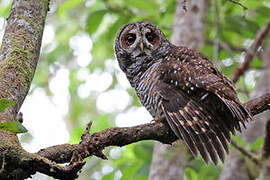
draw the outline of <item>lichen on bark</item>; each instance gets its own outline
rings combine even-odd
[[[3,98],[17,102],[17,104],[8,108],[0,113],[0,123],[2,122],[15,120],[22,104],[29,90],[34,74],[39,57],[41,42],[46,16],[48,9],[48,0],[14,0],[12,6],[9,17],[7,19],[7,25],[5,29],[0,57],[0,99]],[[0,174],[4,176],[6,180],[9,176],[6,174],[11,173],[10,179],[21,179],[28,175],[24,173],[14,165],[9,163],[8,158],[19,158],[12,155],[12,152],[16,152],[21,157],[32,157],[30,154],[23,150],[16,135],[8,131],[0,130]],[[19,160],[22,162],[24,158]]]
[[[15,0],[13,2],[10,14],[7,20],[7,25],[3,39],[3,40],[0,58],[0,98],[4,98],[15,101],[18,103],[12,107],[8,108],[5,112],[0,114],[0,122],[14,120],[27,94],[30,87],[39,57],[40,48],[45,19],[48,7],[48,0],[31,1],[23,0]]]

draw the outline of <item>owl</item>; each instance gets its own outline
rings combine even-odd
[[[126,75],[131,85],[135,90],[142,104],[156,120],[163,117],[176,136],[184,141],[192,153],[196,157],[200,154],[206,163],[211,161],[216,165],[220,160],[224,163],[225,155],[229,150],[230,134],[235,134],[236,130],[241,131],[241,123],[245,128],[245,123],[252,119],[251,115],[240,102],[238,98],[232,82],[221,73],[209,60],[205,55],[194,49],[190,49],[186,47],[179,47],[174,45],[168,41],[162,31],[157,27],[147,22],[140,21],[125,25],[119,31],[115,41],[115,55],[121,69]]]

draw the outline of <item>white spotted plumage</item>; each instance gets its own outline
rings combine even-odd
[[[207,164],[210,160],[216,165],[219,160],[224,161],[225,156],[225,152],[228,153],[228,143],[230,140],[230,133],[235,133],[235,129],[240,131],[240,123],[244,124],[251,118],[250,114],[240,102],[233,87],[232,83],[215,68],[208,58],[196,50],[172,45],[166,38],[159,28],[149,23],[140,21],[128,24],[119,30],[115,43],[115,53],[121,69],[125,72],[128,79],[135,90],[141,102],[155,119],[164,116],[174,134],[183,140],[196,157],[199,153]]]

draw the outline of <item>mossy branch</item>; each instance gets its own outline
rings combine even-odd
[[[102,131],[91,134],[89,132],[91,126],[91,122],[87,125],[86,130],[82,136],[82,141],[78,144],[72,144],[74,145],[66,144],[49,147],[45,149],[40,150],[37,154],[58,163],[71,162],[66,168],[70,171],[75,164],[82,161],[85,158],[94,155],[100,157],[104,160],[106,158],[102,152],[103,149],[110,146],[122,146],[144,140],[156,140],[161,142],[165,144],[170,144],[177,140],[177,138],[164,121],[160,121],[158,122],[145,124],[132,127],[125,127],[121,128],[117,127],[113,128],[109,128]],[[262,96],[251,100],[244,104],[246,108],[250,111],[253,116],[262,112],[270,108],[270,92]]]
[[[29,90],[39,58],[42,36],[46,17],[48,9],[49,0],[14,0],[11,8],[9,17],[7,19],[7,25],[4,33],[0,57],[0,99],[6,99],[12,101],[16,101],[16,105],[7,108],[2,112],[0,114],[0,123],[11,121],[16,119],[21,106]],[[0,130],[0,179],[23,179],[29,177],[29,173],[32,169],[21,168],[30,161],[34,163],[35,157],[25,152],[21,146],[16,134],[2,130]]]

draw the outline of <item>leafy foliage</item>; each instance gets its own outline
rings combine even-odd
[[[22,133],[26,133],[27,131],[27,129],[17,120],[12,121],[8,122],[0,123],[0,130],[4,130],[9,131],[16,134]]]
[[[26,133],[27,131],[27,129],[17,120],[13,120],[15,121],[3,122],[5,123],[0,123],[0,130],[4,130],[9,131],[16,134],[21,133]],[[10,101],[6,99],[0,99],[0,113],[4,111],[7,108],[16,104],[18,102],[14,101]]]
[[[16,101],[10,101],[6,99],[0,99],[0,113],[6,109],[7,108],[11,106],[16,104]]]
[[[143,1],[127,0],[67,0],[51,1],[51,9],[48,15],[46,27],[51,27],[51,34],[45,34],[40,61],[33,81],[32,92],[40,88],[44,90],[51,101],[55,100],[56,94],[50,85],[52,80],[61,69],[67,69],[69,73],[68,96],[69,111],[64,115],[68,125],[71,138],[69,143],[78,143],[83,132],[85,125],[89,120],[93,120],[93,126],[90,133],[95,132],[115,125],[122,116],[137,110],[140,105],[133,90],[125,83],[114,58],[113,49],[114,40],[118,29],[126,23],[141,20],[149,21],[159,26],[168,38],[171,36],[176,5],[176,0],[147,0]],[[242,1],[249,8],[244,12],[242,7],[225,0],[219,1],[219,24],[214,24],[215,13],[214,6],[210,6],[210,11],[205,20],[206,31],[205,35],[206,41],[213,42],[217,37],[221,43],[226,43],[230,48],[220,48],[218,56],[219,66],[225,75],[230,76],[243,58],[244,52],[235,49],[242,47],[246,48],[254,39],[257,31],[268,21],[270,9],[265,1]],[[148,177],[152,154],[153,142],[146,141],[134,144],[121,148],[112,148],[105,150],[110,160],[104,161],[94,158],[89,158],[85,167],[79,179],[102,179],[106,180],[113,179],[127,179],[146,180]],[[192,165],[185,169],[185,180],[206,179],[217,179],[220,172],[221,167],[206,166],[201,160],[196,159],[191,162]],[[255,87],[253,80],[257,78],[256,73],[252,78],[242,77],[237,84],[239,96],[243,102],[249,98],[250,91]],[[239,136],[235,140],[243,146],[252,150],[256,150],[262,146],[262,139],[258,139],[252,145],[247,145]],[[200,50],[213,60],[214,48],[212,43],[207,43]],[[0,1],[0,17],[7,18],[11,1],[5,4]],[[261,60],[257,57],[251,64],[252,71],[260,72],[262,65]],[[14,104],[0,99],[0,112],[7,107]],[[107,97],[115,96],[117,92],[121,94],[120,98],[115,99]],[[124,98],[124,93],[128,94],[124,105],[120,106]],[[219,32],[215,35],[215,26],[219,26]],[[21,128],[18,122],[10,126],[19,126],[15,131]],[[129,121],[129,116],[125,116],[124,120]],[[85,39],[89,39],[85,45]]]

